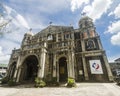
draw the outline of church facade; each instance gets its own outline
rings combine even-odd
[[[16,82],[33,81],[34,81],[35,77],[38,77],[47,81],[51,81],[54,78],[56,78],[57,82],[67,82],[67,78],[72,78],[79,82],[86,81],[96,82],[100,82],[113,81],[113,77],[108,62],[105,51],[102,46],[101,42],[100,37],[97,33],[94,25],[92,19],[87,16],[84,16],[80,19],[79,24],[79,28],[74,30],[73,26],[58,26],[50,25],[36,34],[33,34],[31,31],[26,33],[22,41],[21,48],[19,49],[13,49],[11,57],[9,62],[9,66],[8,70],[7,75],[11,80],[11,78],[15,78]]]

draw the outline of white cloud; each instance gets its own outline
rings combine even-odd
[[[79,9],[83,7],[83,8],[82,12],[86,12],[88,16],[90,16],[95,22],[95,20],[100,18],[103,14],[104,13],[106,13],[108,9],[109,9],[111,4],[112,4],[112,0],[93,0],[93,1],[90,5],[90,0],[72,0],[71,3],[71,10],[74,11],[77,9]],[[82,6],[83,4],[84,6],[85,7]]]
[[[19,41],[14,40],[18,38],[19,40],[19,36],[15,35],[12,36],[12,33],[11,35],[7,35],[5,36],[9,36],[0,40],[0,63],[7,64],[8,64],[10,57],[11,54],[13,49],[15,48],[19,48],[21,46],[19,45],[21,44],[15,43]],[[19,34],[18,33],[18,35],[19,35]],[[13,39],[13,40],[12,41],[12,39]]]
[[[109,16],[113,15],[113,12],[111,12],[107,15]]]
[[[12,24],[13,22],[16,26],[20,26],[20,25],[28,29],[30,29],[29,25],[23,16],[18,13],[13,9],[8,6],[4,5],[3,6],[5,9],[6,16],[5,17],[12,20]]]
[[[112,5],[112,0],[94,0],[91,5],[88,5],[84,7],[83,12],[87,12],[88,16],[90,16],[95,22],[96,19],[100,19],[103,14],[107,12],[107,11],[110,7],[111,3]]]
[[[71,3],[71,9],[73,12],[77,9],[81,8],[83,4],[88,4],[90,0],[72,0]]]
[[[120,47],[120,32],[118,32],[118,33],[112,36],[111,39],[111,43],[114,45],[119,45]]]
[[[113,45],[117,45],[120,46],[120,19],[119,21],[113,22],[108,26],[108,30],[104,33],[108,33],[112,34],[111,38],[111,42]]]
[[[115,9],[115,10],[109,13],[108,16],[115,15],[116,20],[118,18],[120,18],[120,10],[119,12],[120,8],[120,3]]]
[[[0,64],[8,64],[9,59],[10,57],[10,55],[7,55],[3,54],[1,45],[0,47]]]
[[[70,4],[71,0],[53,0],[55,1],[47,0],[24,0],[24,2],[21,0],[10,0],[11,4],[12,7],[17,10],[20,11],[21,15],[23,15],[25,19],[28,23],[31,28],[34,29],[39,29],[44,28],[44,26],[46,27],[49,23],[51,20],[56,19],[58,19],[54,16],[52,16],[52,17],[50,16],[61,12],[62,14],[64,13],[60,11],[63,11],[70,10]]]
[[[120,18],[120,4],[115,8],[114,13],[116,18]]]
[[[120,58],[120,54],[115,54],[117,55],[109,56],[108,57],[109,64],[111,62],[113,62],[118,58]]]
[[[2,51],[2,47],[0,45],[0,56],[3,55]]]
[[[120,20],[115,21],[111,22],[109,26],[108,25],[108,30],[104,33],[108,33],[112,34],[111,38],[111,42],[113,45],[117,45],[120,46]],[[111,12],[107,15],[109,16],[114,15],[116,19],[120,18],[120,10],[119,12],[120,8],[120,4],[114,9],[115,10]]]
[[[24,18],[22,18],[24,17],[19,14],[17,14],[16,18],[20,24],[24,26],[25,28],[30,29],[29,25],[28,24]]]
[[[13,36],[15,35],[12,36],[8,38],[4,38],[0,40],[0,46],[1,46],[3,50],[2,51],[3,54],[10,54],[12,49],[17,48],[21,47],[20,46],[19,42],[11,39],[16,37]],[[17,35],[16,39],[18,37]]]
[[[10,14],[11,14],[11,13],[13,9],[5,5],[4,4],[5,12],[5,13]]]
[[[25,0],[24,2],[21,0],[11,0],[9,1],[13,4],[11,5],[16,4],[13,6],[18,7],[23,6],[22,9],[32,11],[38,10],[36,11],[41,12],[47,13],[45,12],[49,13],[53,13],[51,14],[58,12],[62,10],[66,10],[64,9],[69,8],[69,5],[71,0],[53,0],[55,1],[47,0]],[[18,4],[17,6],[15,5]]]
[[[8,64],[9,59],[10,55],[7,54],[11,54],[13,48],[16,48],[14,47],[18,48],[20,47],[20,43],[22,40],[25,32],[28,31],[29,26],[27,22],[23,17],[23,16],[18,13],[13,9],[5,5],[4,6],[3,8],[5,8],[4,15],[3,19],[8,19],[6,20],[11,19],[13,20],[8,24],[7,28],[6,26],[6,30],[9,30],[7,31],[6,32],[6,34],[4,30],[3,33],[3,34],[0,38],[0,63],[4,63]],[[9,35],[8,33],[9,31]]]
[[[106,33],[111,33],[112,34],[120,32],[120,19],[119,21],[113,22],[108,26],[108,29]]]

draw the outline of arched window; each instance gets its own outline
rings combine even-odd
[[[47,37],[47,40],[53,40],[53,37],[50,33]]]

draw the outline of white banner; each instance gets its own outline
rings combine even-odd
[[[103,70],[102,69],[100,60],[89,60],[91,72],[91,74],[103,74]]]

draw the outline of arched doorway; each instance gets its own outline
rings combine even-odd
[[[32,82],[36,79],[34,78],[37,77],[38,68],[37,64],[38,66],[38,60],[36,56],[35,55],[31,55],[27,57],[24,61],[22,67],[21,76],[20,81],[23,82],[27,81],[28,82]]]
[[[59,81],[62,82],[66,82],[68,77],[67,64],[67,62],[65,57],[61,57],[59,60]]]

